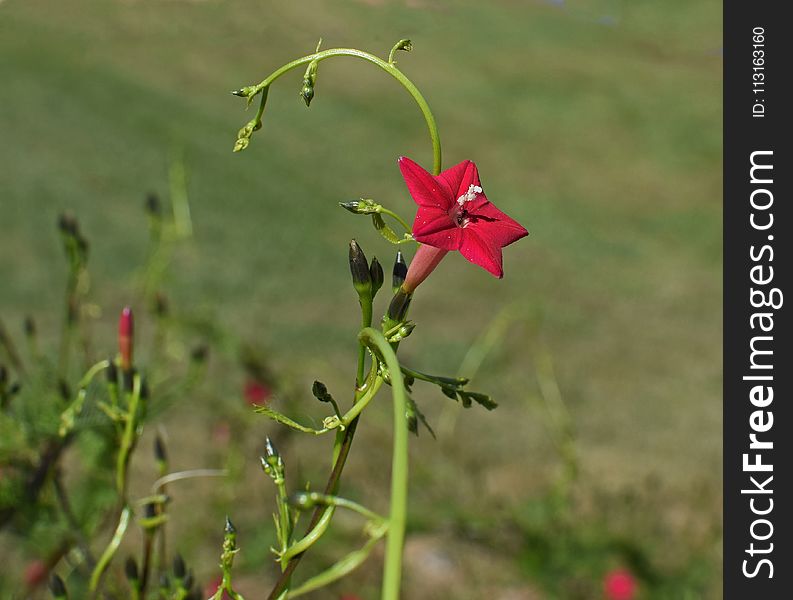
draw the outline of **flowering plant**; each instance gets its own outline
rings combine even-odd
[[[369,62],[397,80],[414,99],[422,113],[431,138],[433,155],[432,173],[405,156],[398,160],[408,191],[418,207],[412,227],[393,210],[368,198],[339,204],[354,214],[370,215],[374,226],[387,241],[398,246],[417,243],[419,247],[408,267],[401,250],[397,252],[392,275],[393,296],[378,329],[373,326],[373,302],[384,281],[383,269],[375,257],[370,263],[354,239],[349,246],[350,268],[361,311],[361,328],[357,336],[359,346],[355,389],[350,406],[345,412],[325,385],[316,381],[311,392],[316,398],[334,409],[318,429],[299,423],[268,404],[257,405],[256,411],[285,426],[313,436],[334,432],[332,471],[322,492],[304,490],[291,495],[287,492],[285,461],[268,437],[261,463],[264,472],[271,477],[277,489],[276,502],[277,557],[282,573],[268,597],[272,600],[297,597],[341,578],[363,562],[380,539],[386,537],[386,550],[381,598],[391,600],[399,598],[407,504],[408,472],[408,431],[417,433],[419,421],[432,431],[409,393],[417,379],[438,386],[442,393],[468,407],[475,403],[492,410],[496,405],[488,395],[468,390],[466,378],[433,376],[406,366],[396,357],[400,343],[414,332],[416,324],[408,319],[409,305],[418,286],[430,275],[449,251],[459,251],[466,259],[499,278],[503,277],[502,248],[527,235],[527,229],[499,210],[487,199],[475,164],[468,160],[442,171],[440,139],[434,117],[423,95],[396,65],[396,53],[413,49],[410,40],[399,40],[385,60],[358,49],[336,48],[315,52],[283,65],[259,83],[243,87],[232,93],[246,99],[248,105],[260,96],[257,114],[238,132],[234,152],[247,149],[254,133],[260,129],[270,87],[281,76],[298,67],[306,66],[299,95],[308,107],[314,98],[319,64],[330,57],[349,56]],[[360,417],[384,384],[391,388],[394,410],[394,431],[389,515],[383,517],[339,495],[340,481]],[[293,578],[300,559],[327,530],[337,508],[352,510],[365,519],[367,540],[363,547],[340,559],[332,567],[297,585]],[[231,555],[224,552],[223,577],[213,598],[219,599],[225,591],[237,599],[231,580]],[[304,535],[296,535],[298,521],[303,511],[313,511]],[[386,215],[405,230],[400,236],[385,220]]]

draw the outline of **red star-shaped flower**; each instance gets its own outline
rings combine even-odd
[[[503,277],[502,258],[502,248],[527,235],[527,230],[514,220],[496,208],[487,198],[482,189],[476,165],[467,160],[434,176],[407,157],[400,157],[399,166],[410,193],[419,207],[413,225],[413,237],[419,242],[444,251],[458,250],[469,261],[482,267],[498,278]]]

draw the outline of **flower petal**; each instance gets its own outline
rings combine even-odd
[[[507,246],[519,239],[528,235],[528,231],[516,221],[498,209],[492,203],[486,202],[482,205],[473,207],[470,213],[472,219],[467,228],[474,228],[480,236],[501,247]]]
[[[455,250],[459,249],[462,237],[462,231],[452,220],[446,212],[438,208],[431,208],[420,206],[417,212],[412,229],[414,239],[423,244],[446,250]]]
[[[471,160],[466,160],[444,171],[436,178],[448,186],[448,192],[453,200],[455,200],[468,191],[470,185],[481,187],[477,167]]]
[[[415,202],[421,207],[436,207],[448,211],[456,197],[452,198],[450,192],[428,172],[409,158],[402,156],[398,161],[400,169],[409,191]]]
[[[496,244],[491,243],[486,237],[480,235],[475,227],[469,226],[463,229],[462,242],[460,246],[460,252],[468,261],[480,266],[498,278],[503,278],[502,257],[501,247]]]

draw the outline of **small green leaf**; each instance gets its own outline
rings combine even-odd
[[[318,430],[299,424],[286,416],[266,406],[257,406],[254,410],[256,413],[263,414],[273,420],[280,423],[302,432],[318,435],[326,432],[322,430]]]
[[[383,218],[378,212],[372,215],[373,223],[378,232],[388,241],[393,244],[399,244],[403,239],[394,232],[385,222]]]

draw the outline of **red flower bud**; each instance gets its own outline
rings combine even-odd
[[[263,383],[257,380],[251,379],[246,382],[244,388],[244,397],[248,404],[255,405],[260,405],[265,404],[270,397],[272,393],[269,387]]]
[[[27,565],[24,572],[24,579],[25,583],[28,588],[34,588],[38,586],[46,580],[49,570],[46,564],[40,560],[34,560]]]
[[[119,319],[118,332],[118,338],[120,357],[120,365],[123,371],[128,371],[132,368],[133,352],[134,320],[131,308],[125,307],[122,311]]]
[[[630,572],[624,569],[615,569],[606,574],[604,578],[604,595],[607,600],[633,600],[636,594],[637,584],[636,580]]]

